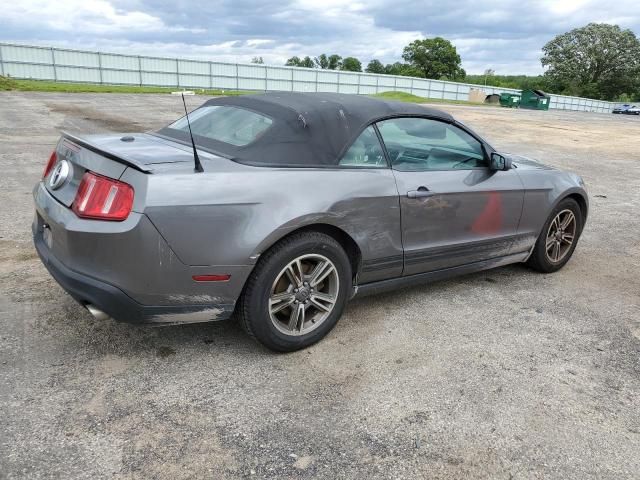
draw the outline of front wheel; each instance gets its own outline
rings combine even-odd
[[[239,311],[240,321],[247,332],[268,348],[279,351],[292,351],[307,347],[321,339],[334,327],[341,315],[352,287],[350,261],[340,244],[330,236],[317,232],[303,232],[284,239],[264,254],[250,277],[240,300]]]
[[[527,263],[531,268],[544,273],[551,273],[559,270],[569,261],[576,247],[579,236],[582,230],[582,216],[580,208],[575,200],[568,198],[563,200],[554,208],[546,222]]]

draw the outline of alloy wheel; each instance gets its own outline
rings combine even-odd
[[[558,263],[564,259],[570,251],[575,239],[576,233],[576,219],[574,213],[568,209],[564,209],[555,216],[549,227],[546,237],[545,250],[547,258],[551,263]]]
[[[277,276],[272,286],[268,303],[270,317],[273,324],[278,330],[287,335],[298,336],[306,334],[318,328],[329,316],[333,310],[338,298],[339,288],[339,277],[336,267],[327,257],[317,254],[306,254],[298,257],[289,263]]]

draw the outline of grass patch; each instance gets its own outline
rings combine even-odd
[[[39,80],[21,80],[0,76],[0,91],[5,90],[75,93],[129,93],[142,94],[147,93],[166,94],[180,89],[176,87],[157,87],[126,85],[107,85],[83,83],[70,83]],[[370,95],[372,97],[414,103],[423,103],[473,105],[483,105],[460,100],[452,100],[425,98],[404,92],[394,91],[388,91]],[[212,89],[189,89],[197,94],[217,96],[232,96],[243,95],[262,92]]]
[[[13,79],[1,76],[0,77],[0,91],[7,90],[13,90],[17,88],[17,82]]]
[[[370,95],[375,98],[380,98],[390,100],[407,102],[412,103],[434,103],[449,104],[472,105],[477,105],[490,106],[486,104],[473,103],[468,101],[460,100],[436,99],[417,96],[406,92],[391,91],[387,91],[376,94]]]
[[[135,93],[139,94],[144,93],[169,93],[173,91],[179,91],[179,88],[155,87],[128,85],[108,85],[77,83],[69,83],[38,80],[19,80],[0,76],[0,90],[34,91],[49,92],[78,93]],[[212,89],[189,89],[197,94],[210,95],[219,95],[232,96],[249,94],[256,92]]]

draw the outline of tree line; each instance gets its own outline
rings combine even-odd
[[[392,64],[383,65],[378,59],[372,59],[363,71],[371,73],[398,75],[427,78],[441,78],[455,80],[464,79],[465,73],[461,66],[461,59],[456,50],[455,46],[449,41],[440,37],[430,39],[417,40],[406,46],[403,51],[403,58],[406,62],[396,62]],[[337,54],[321,54],[320,56],[312,58],[308,56],[303,57],[293,56],[286,61],[285,65],[299,67],[362,72],[362,62],[354,57],[342,57]]]
[[[433,79],[460,81],[480,85],[488,85],[507,88],[547,90],[554,93],[607,100],[640,101],[640,39],[629,29],[624,30],[616,25],[591,23],[584,27],[578,28],[557,36],[543,47],[542,65],[545,69],[544,74],[535,76],[519,75],[497,75],[489,68],[481,75],[467,75],[461,65],[461,58],[453,44],[444,38],[438,37],[413,41],[403,49],[402,61],[384,65],[379,59],[372,59],[364,69],[365,72]],[[361,61],[354,57],[342,57],[337,54],[323,54],[315,58],[293,56],[287,60],[286,65],[290,66],[359,72],[363,71]]]
[[[308,56],[301,58],[297,56],[294,56],[288,59],[285,64],[287,66],[293,66],[311,68],[316,68],[332,70],[340,70],[358,72],[362,72],[362,64],[356,57],[346,57],[344,58],[336,54],[329,55],[325,54],[321,54],[320,56],[312,58]]]

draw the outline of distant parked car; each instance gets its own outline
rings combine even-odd
[[[625,114],[627,110],[632,106],[628,104],[624,104],[624,105],[615,106],[612,112],[614,114]]]
[[[616,107],[613,109],[612,113],[616,114],[639,115],[640,115],[640,107],[639,107],[635,105],[628,104],[624,104]]]

